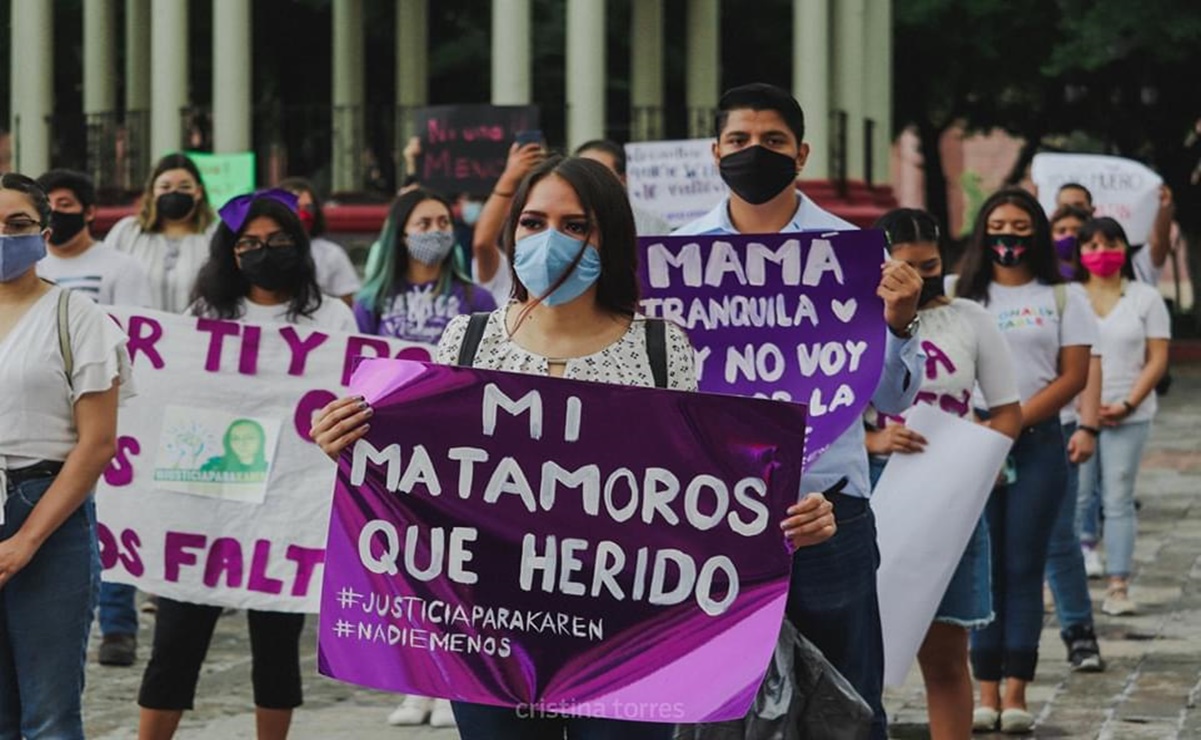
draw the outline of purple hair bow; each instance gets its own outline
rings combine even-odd
[[[261,198],[269,198],[277,201],[288,207],[295,214],[298,210],[298,198],[294,193],[278,188],[271,188],[254,192],[232,198],[223,205],[218,212],[223,223],[235,233],[239,232],[244,224],[247,215],[253,202]]]

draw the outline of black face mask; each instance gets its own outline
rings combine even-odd
[[[719,169],[722,178],[734,193],[743,200],[754,205],[759,205],[769,201],[795,182],[797,174],[796,159],[757,145],[722,157],[719,161]]]
[[[72,240],[86,225],[83,213],[66,213],[52,210],[49,222],[51,230],[50,243],[56,246],[60,246]]]
[[[988,234],[986,238],[986,247],[993,261],[998,265],[1008,267],[1014,267],[1025,261],[1028,252],[1033,247],[1034,239],[1033,235],[993,234]]]
[[[163,219],[174,221],[182,220],[192,212],[196,204],[196,199],[188,193],[176,192],[170,192],[158,196],[156,202],[156,212]]]
[[[942,275],[932,277],[926,277],[922,278],[922,288],[919,297],[919,307],[923,306],[935,299],[945,296],[944,279]]]
[[[303,266],[301,256],[296,247],[263,247],[240,255],[240,270],[250,283],[266,290],[275,291],[288,286],[296,285],[299,281]]]

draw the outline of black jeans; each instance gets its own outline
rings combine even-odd
[[[887,721],[882,702],[884,664],[882,635],[876,584],[876,573],[879,563],[874,516],[867,499],[836,494],[831,497],[838,526],[836,535],[822,544],[798,549],[795,554],[786,610],[787,617],[802,634],[809,639],[852,685],[873,710],[872,740],[887,740]]]
[[[199,673],[207,652],[217,620],[223,611],[222,607],[194,604],[159,597],[152,654],[144,675],[138,698],[139,705],[147,709],[178,710],[192,709]],[[247,611],[252,657],[252,678],[255,706],[268,709],[292,709],[303,703],[299,663],[299,639],[304,621],[304,614],[257,611]]]

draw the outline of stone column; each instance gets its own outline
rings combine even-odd
[[[252,147],[252,71],[253,67],[252,28],[252,12],[250,0],[213,0],[213,150],[218,153],[232,153],[249,151]]]
[[[720,24],[720,0],[688,0],[686,24],[687,32],[686,55],[686,105],[688,112],[690,137],[701,138],[712,136],[712,112],[716,107],[720,93],[721,75]]]
[[[83,109],[85,114],[112,113],[116,107],[116,89],[115,44],[117,36],[115,26],[116,0],[83,0]]]
[[[363,141],[362,130],[362,111],[364,100],[364,68],[362,0],[336,0],[333,4],[333,98],[332,183],[334,191],[350,191],[359,189],[359,163]]]
[[[605,138],[605,93],[606,65],[605,42],[605,0],[573,0],[567,4],[566,63],[567,143],[569,151],[588,140]]]
[[[396,104],[398,108],[398,122],[397,140],[401,149],[410,136],[417,133],[411,129],[411,112],[413,108],[428,105],[428,0],[396,0]]]
[[[664,137],[663,117],[664,97],[664,21],[663,0],[638,0],[632,4],[631,69],[631,126],[632,138],[639,140],[658,140]]]
[[[834,108],[847,113],[847,180],[861,182],[864,178],[864,129],[866,98],[865,47],[868,42],[866,35],[866,0],[838,0],[834,5],[834,36],[835,40],[834,69]]]
[[[530,0],[492,0],[492,58],[491,62],[492,100],[493,105],[526,105],[532,101],[531,86],[532,69],[531,38],[531,9]]]
[[[49,169],[52,129],[49,118],[52,114],[54,97],[53,72],[53,4],[42,0],[11,0],[11,43],[10,92],[11,98],[13,165],[14,171],[36,178]]]
[[[830,137],[830,0],[793,0],[793,92],[801,106],[805,117],[805,140],[810,146],[810,153],[805,167],[800,176],[801,179],[828,179],[830,175],[829,165]]]
[[[874,185],[891,185],[892,114],[892,0],[868,0],[867,27],[865,48],[867,52],[866,70],[867,116],[875,122],[872,141],[873,163],[872,172]]]
[[[181,111],[189,101],[188,78],[188,0],[155,0],[151,4],[151,60],[149,64],[151,93],[150,158],[156,160],[164,155],[181,149],[182,132]]]

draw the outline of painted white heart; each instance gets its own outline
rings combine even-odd
[[[831,302],[831,308],[834,313],[843,323],[847,323],[854,318],[857,308],[857,300],[853,297],[844,302],[834,299]]]

